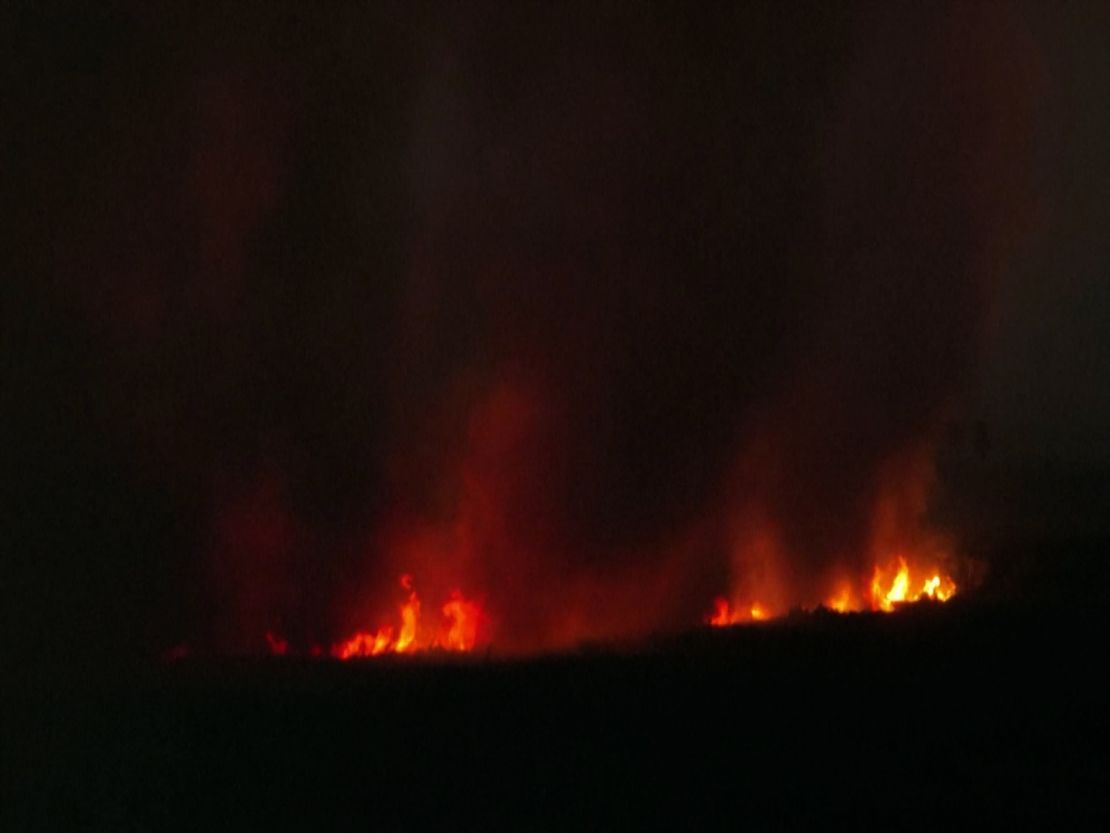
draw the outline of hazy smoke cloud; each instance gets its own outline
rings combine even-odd
[[[280,12],[215,21],[158,13],[93,13],[81,24],[32,18],[30,45],[11,64],[38,82],[21,100],[48,144],[25,147],[24,209],[47,220],[15,228],[26,300],[14,354],[28,358],[15,386],[13,461],[38,472],[17,488],[28,506],[17,529],[36,542],[28,553],[70,552],[56,568],[90,573],[87,589],[47,590],[55,570],[29,555],[18,580],[94,617],[103,598],[123,589],[120,618],[103,639],[144,646],[179,635],[231,649],[249,648],[272,626],[304,641],[328,639],[387,596],[398,570],[412,570],[430,586],[460,583],[485,596],[506,641],[526,645],[691,623],[741,569],[765,570],[749,538],[770,530],[783,602],[806,599],[831,567],[858,568],[884,479],[919,470],[922,449],[970,370],[994,272],[1030,215],[1023,177],[1037,74],[1035,49],[1011,7],[689,11],[682,6],[457,10],[436,14]]]

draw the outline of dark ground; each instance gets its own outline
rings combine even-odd
[[[1030,607],[957,599],[947,605],[906,610],[895,616],[806,615],[768,626],[697,632],[626,652],[600,650],[516,663],[482,657],[453,662],[186,661],[74,683],[44,677],[16,688],[4,715],[5,829],[158,830],[181,824],[197,829],[323,829],[353,823],[365,830],[484,829],[506,827],[525,830],[716,829],[962,829],[1030,822],[1101,825],[1110,819],[1109,731],[1103,611],[1056,604]]]

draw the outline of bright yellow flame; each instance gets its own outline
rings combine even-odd
[[[892,607],[894,603],[906,601],[907,593],[909,585],[909,570],[904,559],[899,558],[899,570],[890,591],[886,595],[886,600]]]
[[[401,630],[394,649],[397,653],[405,653],[413,647],[415,641],[420,608],[420,603],[415,592],[411,591],[411,577],[405,575],[402,579],[402,585],[411,592],[408,600],[400,609],[402,623]]]
[[[953,581],[946,577],[942,578],[938,573],[926,581],[921,594],[937,601],[944,602],[951,598],[955,591],[955,585]]]
[[[916,593],[910,592],[911,584],[910,571],[905,558],[899,556],[897,573],[888,590],[884,589],[883,576],[879,567],[875,568],[871,584],[872,608],[888,612],[892,611],[898,603],[916,602],[926,597],[933,600],[944,602],[951,598],[956,592],[956,584],[951,578],[936,573],[922,583],[920,589]]]

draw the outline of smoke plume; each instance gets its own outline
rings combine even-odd
[[[402,572],[433,598],[459,587],[488,610],[495,644],[522,651],[698,623],[716,594],[786,609],[820,602],[835,582],[868,575],[878,551],[917,545],[936,430],[967,382],[995,276],[1032,216],[1025,174],[1038,75],[1035,44],[1013,6],[947,5],[696,8],[675,4],[427,9],[240,10],[228,17],[127,6],[83,12],[85,20],[23,15],[24,44],[7,82],[30,120],[17,137],[24,213],[11,230],[24,312],[9,317],[15,357],[8,470],[31,473],[8,487],[24,503],[13,528],[26,542],[14,581],[75,621],[95,620],[106,598],[116,598],[112,623],[91,628],[92,640],[144,650],[180,640],[223,651],[258,650],[271,629],[302,645],[332,641],[394,603]]]

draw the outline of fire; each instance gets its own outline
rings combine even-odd
[[[401,630],[394,649],[396,653],[405,653],[411,649],[415,640],[417,623],[420,613],[420,602],[415,592],[412,588],[412,582],[411,575],[402,575],[400,582],[402,587],[409,592],[409,599],[400,609],[402,623]]]
[[[481,604],[464,596],[459,590],[452,590],[433,621],[422,615],[421,602],[409,573],[400,577],[400,585],[407,597],[397,608],[398,624],[383,624],[376,631],[362,630],[333,645],[330,652],[332,657],[342,660],[437,650],[456,652],[471,652],[479,642],[481,631],[487,617]],[[912,570],[906,558],[901,556],[896,559],[894,568],[875,567],[866,596],[871,611],[893,612],[901,605],[926,599],[943,603],[955,595],[958,587],[949,576],[934,570],[923,579]],[[717,597],[705,622],[714,627],[765,621],[776,616],[770,608],[758,600],[734,606],[726,597]],[[841,583],[833,595],[825,600],[824,607],[839,613],[855,612],[864,608],[850,583]],[[271,654],[282,656],[289,652],[288,641],[268,630],[265,636]],[[311,652],[314,657],[323,653],[316,645]]]
[[[707,623],[713,626],[726,626],[733,623],[730,613],[730,606],[726,599],[719,597],[714,600],[715,612],[708,618]]]
[[[720,627],[731,625],[747,621],[762,621],[771,617],[767,608],[758,601],[752,603],[746,611],[742,608],[733,608],[725,598],[719,596],[714,602],[714,611],[706,620],[711,626]]]
[[[923,594],[934,600],[944,602],[951,598],[956,593],[956,586],[954,582],[946,576],[942,578],[938,573],[924,583]]]
[[[441,622],[428,622],[421,614],[421,604],[410,575],[406,574],[401,577],[400,584],[407,594],[406,600],[399,608],[400,627],[398,631],[391,625],[383,625],[376,632],[360,631],[332,647],[332,656],[342,660],[383,655],[389,653],[402,654],[437,649],[460,652],[472,651],[478,641],[480,629],[486,617],[480,603],[465,598],[459,590],[452,591],[447,602],[441,608]]]
[[[479,625],[482,618],[482,610],[476,603],[466,600],[458,591],[454,591],[449,601],[444,604],[442,610],[443,615],[450,623],[443,644],[446,649],[456,651],[470,651],[477,641]]]
[[[893,611],[897,605],[908,602],[915,602],[925,598],[942,602],[946,601],[954,595],[957,589],[954,581],[949,577],[936,572],[921,582],[916,592],[911,591],[911,572],[905,557],[898,557],[897,562],[897,572],[888,585],[884,580],[884,573],[877,565],[874,571],[870,587],[871,609],[887,612]]]
[[[846,613],[860,610],[859,605],[855,600],[851,585],[845,584],[838,588],[837,592],[832,596],[825,600],[824,607],[838,613]]]
[[[338,659],[348,659],[354,657],[376,656],[386,652],[393,644],[392,636],[393,632],[391,627],[384,627],[375,634],[367,632],[358,632],[347,640],[334,646],[331,654]]]
[[[892,611],[895,604],[905,602],[909,583],[909,577],[908,566],[903,558],[898,558],[899,568],[889,590],[884,592],[882,584],[882,572],[876,567],[871,587],[871,594],[873,602],[878,604],[879,608],[885,611]]]
[[[823,602],[823,607],[838,613],[857,612],[866,608],[874,611],[893,612],[898,606],[927,599],[938,602],[949,601],[957,592],[956,583],[948,576],[938,571],[923,571],[928,577],[920,580],[905,557],[897,557],[894,569],[884,570],[876,566],[865,597],[868,601],[863,605],[851,584],[846,582],[839,585],[834,593]],[[773,618],[773,614],[765,605],[756,601],[745,607],[734,607],[724,596],[714,599],[713,610],[705,620],[710,626],[721,627],[744,622],[762,621]]]

